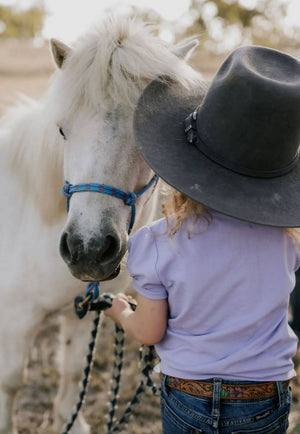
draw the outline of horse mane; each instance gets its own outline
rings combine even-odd
[[[137,17],[118,16],[110,15],[101,23],[96,26],[88,33],[78,39],[67,58],[54,86],[55,93],[60,96],[66,112],[71,113],[84,104],[96,110],[100,107],[109,107],[123,104],[132,110],[142,90],[148,82],[158,77],[166,77],[175,81],[186,87],[202,84],[200,74],[191,68],[183,59],[176,56],[172,51],[174,47],[164,42],[156,36],[157,27],[145,23]]]
[[[24,201],[32,200],[45,224],[49,225],[54,224],[65,209],[65,200],[61,192],[61,188],[63,181],[63,149],[58,136],[56,124],[52,120],[47,107],[42,100],[38,101],[22,96],[14,107],[10,108],[1,120],[0,127],[4,134],[5,140],[1,147],[1,155],[11,169],[14,176],[18,178]]]
[[[115,107],[123,104],[132,111],[142,90],[148,82],[160,76],[168,77],[186,87],[205,84],[201,81],[200,74],[193,70],[187,63],[172,52],[172,47],[160,40],[155,34],[155,28],[142,22],[139,18],[120,17],[110,16],[76,41],[61,68],[53,75],[51,84],[41,101],[27,100],[2,120],[1,124],[9,131],[8,160],[14,172],[19,178],[26,197],[31,196],[35,202],[42,218],[48,224],[55,223],[64,208],[64,199],[60,191],[63,180],[63,148],[62,139],[59,135],[57,126],[58,116],[70,118],[84,105],[97,111],[101,107]]]

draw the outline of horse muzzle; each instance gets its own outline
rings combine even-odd
[[[114,279],[120,273],[120,263],[126,251],[126,246],[122,246],[121,241],[117,234],[113,233],[95,237],[86,243],[81,237],[71,230],[66,230],[62,235],[60,241],[60,253],[63,259],[68,266],[73,276],[83,281],[102,281]]]

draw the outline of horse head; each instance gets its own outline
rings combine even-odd
[[[51,90],[57,113],[56,124],[64,154],[64,179],[72,184],[101,183],[126,191],[137,192],[148,183],[154,174],[139,154],[134,138],[132,124],[135,104],[144,87],[158,76],[168,76],[189,86],[199,79],[199,75],[187,65],[185,58],[198,44],[194,41],[170,48],[153,33],[150,28],[137,20],[124,18],[109,18],[101,26],[78,40],[72,48],[56,40],[51,40],[51,47],[57,70]],[[60,239],[60,253],[74,276],[85,281],[101,281],[113,278],[118,274],[120,263],[126,251],[131,208],[125,205],[123,201],[112,196],[90,192],[83,192],[72,195],[67,220]],[[136,203],[137,220],[141,216],[143,206],[151,193],[149,189]]]

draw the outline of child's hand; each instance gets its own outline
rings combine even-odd
[[[146,345],[154,345],[160,341],[164,336],[167,324],[168,312],[168,304],[167,299],[157,300],[149,299],[138,293],[137,296],[137,303],[133,300],[131,296],[127,296],[122,293],[117,294],[113,300],[112,307],[104,311],[105,315],[113,319],[119,327],[123,329],[127,334],[135,339],[139,342]],[[132,309],[136,306],[136,310]]]
[[[110,317],[120,328],[121,326],[121,322],[120,320],[123,313],[127,310],[132,311],[128,301],[133,301],[132,297],[130,296],[126,296],[126,295],[122,293],[118,293],[113,299],[112,307],[104,311],[104,314],[108,317]]]

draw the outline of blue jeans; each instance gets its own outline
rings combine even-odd
[[[291,389],[284,390],[281,382],[277,382],[278,395],[274,397],[270,398],[247,400],[239,400],[221,399],[221,383],[240,384],[250,382],[234,381],[227,381],[219,379],[213,379],[208,381],[214,382],[213,398],[205,398],[193,396],[168,387],[165,383],[165,374],[162,378],[161,405],[163,434],[194,434],[203,433],[216,434],[220,433],[225,434],[240,434],[244,433],[263,434],[282,434],[286,433],[291,402]]]

